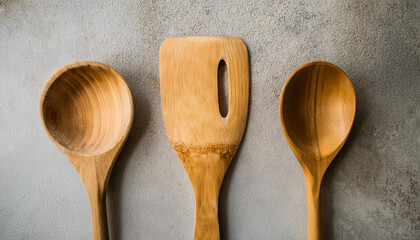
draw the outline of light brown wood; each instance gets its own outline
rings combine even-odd
[[[169,38],[164,41],[160,50],[160,78],[161,96],[164,124],[168,137],[183,165],[189,177],[194,190],[196,206],[196,219],[194,240],[211,239],[219,239],[218,201],[221,184],[227,169],[239,145],[246,125],[248,105],[249,83],[248,55],[246,46],[240,39],[224,37],[188,37],[184,38]],[[218,67],[221,60],[225,60],[228,71],[229,99],[227,116],[223,118],[219,112],[218,89]]]
[[[356,106],[356,99],[354,89],[350,80],[343,71],[331,63],[318,61],[305,64],[294,71],[287,81],[282,91],[280,103],[280,118],[284,134],[289,144],[303,168],[306,182],[307,198],[308,240],[322,240],[320,206],[320,193],[321,183],[324,173],[347,139],[354,121]]]
[[[94,240],[108,240],[108,230],[106,208],[106,192],[111,171],[117,156],[121,149],[127,137],[132,125],[134,111],[132,97],[129,87],[121,76],[109,66],[95,62],[77,62],[59,69],[47,82],[42,93],[40,108],[42,121],[48,135],[55,144],[69,159],[79,174],[85,186],[91,202]]]

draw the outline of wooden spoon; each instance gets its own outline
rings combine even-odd
[[[127,137],[132,125],[134,109],[130,89],[122,77],[112,68],[101,63],[93,62],[77,62],[63,67],[54,74],[45,85],[41,98],[40,108],[42,121],[48,135],[58,148],[67,156],[78,172],[84,184],[90,199],[92,211],[94,240],[108,240],[108,235],[106,207],[106,191],[110,174],[116,158]]]
[[[221,184],[227,169],[240,143],[246,125],[247,117],[249,88],[248,55],[246,46],[240,39],[224,37],[185,37],[183,38],[169,38],[164,41],[160,50],[160,81],[162,106],[164,123],[168,137],[182,163],[189,177],[194,190],[196,205],[196,219],[194,240],[209,239],[219,239],[218,206],[218,198]],[[218,67],[221,60],[225,60],[228,71],[229,95],[228,113],[224,119],[219,111],[218,88]]]
[[[331,63],[318,61],[305,64],[294,71],[287,81],[282,91],[280,103],[280,118],[284,134],[289,144],[299,161],[303,169],[306,182],[307,198],[308,240],[322,239],[321,227],[320,202],[320,191],[322,178],[326,170],[343,145],[349,135],[355,117],[356,99],[352,83],[343,71]]]

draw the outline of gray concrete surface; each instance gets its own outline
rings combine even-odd
[[[322,194],[323,230],[325,239],[420,239],[420,96],[420,1],[291,1],[68,1],[0,0],[0,239],[92,239],[90,207],[87,195],[80,179],[70,163],[51,142],[44,131],[39,116],[39,98],[46,80],[63,65],[81,60],[94,60],[110,65],[124,76],[132,90],[135,102],[135,119],[132,132],[117,161],[111,177],[107,201],[110,233],[111,239],[192,239],[194,227],[194,196],[189,180],[166,136],[160,106],[158,55],[160,45],[165,38],[175,36],[227,35],[243,39],[248,48],[250,57],[251,87],[248,124],[243,141],[228,171],[222,187],[219,206],[222,239],[303,239],[307,238],[305,187],[303,172],[283,136],[278,116],[279,98],[283,84],[295,68],[308,61],[327,60],[341,67],[353,81],[357,96],[357,113],[353,131],[344,147],[328,170],[324,179]]]

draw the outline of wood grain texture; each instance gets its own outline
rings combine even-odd
[[[44,88],[41,98],[40,109],[42,121],[48,135],[54,143],[69,159],[81,177],[89,196],[92,210],[94,240],[108,240],[108,230],[106,208],[106,191],[111,171],[117,156],[131,129],[134,112],[132,96],[129,87],[121,76],[109,66],[95,62],[76,62],[60,69],[49,79]]]
[[[240,143],[245,127],[247,119],[249,87],[248,55],[246,46],[240,39],[224,37],[187,37],[183,38],[169,38],[164,41],[160,50],[160,78],[161,96],[164,124],[169,139],[184,166],[193,187],[196,201],[196,219],[194,240],[209,239],[219,239],[218,204],[219,193],[222,181],[229,165]],[[221,60],[225,61],[228,71],[229,99],[227,116],[223,118],[219,112],[218,89],[218,68]]]
[[[308,225],[308,240],[322,240],[320,206],[320,193],[321,183],[324,173],[347,139],[354,121],[356,106],[356,99],[354,89],[350,80],[343,71],[331,63],[318,61],[305,64],[294,71],[287,81],[282,91],[280,103],[280,118],[284,134],[288,142],[300,163],[303,169],[306,181]]]

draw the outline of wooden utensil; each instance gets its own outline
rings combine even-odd
[[[59,69],[47,82],[42,93],[40,108],[42,121],[48,135],[58,148],[67,156],[78,172],[84,184],[89,196],[92,210],[94,240],[108,240],[108,230],[106,208],[106,192],[111,171],[117,156],[128,135],[132,125],[134,109],[132,96],[129,87],[121,76],[115,70],[108,66],[97,62],[77,62]]]
[[[303,169],[306,182],[307,200],[308,240],[322,239],[321,227],[320,202],[320,191],[322,178],[326,170],[343,145],[349,135],[355,117],[356,101],[354,89],[350,80],[343,71],[331,63],[318,61],[305,64],[294,71],[287,81],[282,91],[280,103],[280,118],[284,134],[289,144],[299,161]]]
[[[160,50],[160,76],[161,98],[164,123],[169,140],[177,153],[189,177],[194,190],[196,205],[196,219],[194,240],[209,239],[219,239],[218,206],[218,197],[222,181],[230,162],[240,143],[245,127],[247,118],[249,87],[248,56],[246,45],[239,39],[226,37],[184,37],[166,39],[163,43]],[[228,71],[229,95],[228,114],[223,118],[219,112],[218,93],[218,67],[221,60],[225,60]]]

